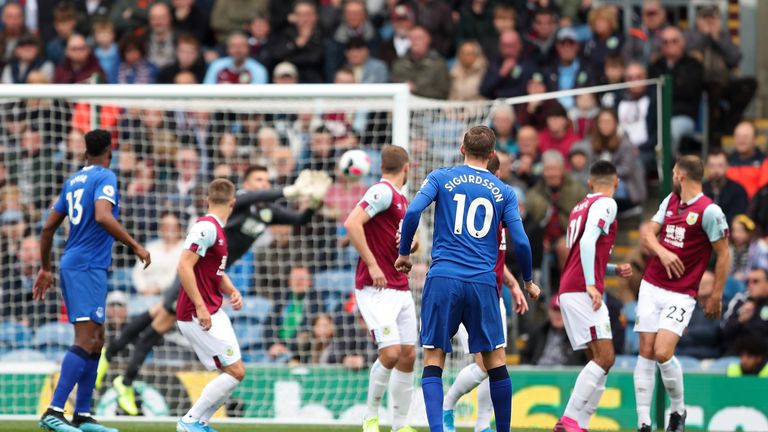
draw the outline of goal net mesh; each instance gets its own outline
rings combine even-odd
[[[99,126],[113,133],[113,168],[119,180],[120,220],[131,234],[152,252],[153,265],[143,272],[128,248],[116,243],[109,281],[106,328],[108,342],[117,337],[126,324],[161,302],[163,292],[171,288],[184,234],[190,223],[205,213],[205,185],[215,177],[227,177],[240,186],[244,171],[252,164],[266,165],[272,187],[291,185],[302,168],[323,169],[335,178],[321,209],[304,225],[271,224],[267,214],[246,223],[258,238],[248,252],[227,271],[245,299],[243,311],[230,313],[250,373],[218,416],[268,418],[290,421],[342,421],[357,423],[364,413],[368,369],[377,353],[354,304],[354,269],[357,258],[342,223],[369,186],[379,179],[380,147],[392,142],[392,98],[289,98],[265,99],[144,99],[126,100],[30,99],[2,100],[0,135],[0,271],[1,277],[0,321],[0,414],[38,414],[50,402],[61,358],[73,342],[73,331],[64,312],[57,267],[67,236],[67,222],[56,233],[54,243],[55,290],[42,302],[32,302],[32,288],[40,263],[39,232],[64,181],[84,164],[84,133]],[[408,148],[412,162],[407,190],[412,195],[430,170],[462,161],[458,147],[463,134],[471,125],[490,125],[505,138],[498,144],[503,153],[502,169],[540,175],[541,161],[527,155],[531,142],[517,140],[522,116],[539,131],[547,126],[542,104],[524,100],[512,105],[501,101],[456,103],[411,99]],[[204,371],[185,339],[174,329],[155,347],[133,384],[144,416],[179,416],[186,411],[212,375]],[[111,382],[124,371],[133,352],[133,343],[113,358],[103,388],[95,394],[96,415],[122,415]],[[410,281],[418,308],[429,259],[433,213],[426,211],[419,231],[421,246]],[[347,149],[364,149],[373,161],[370,174],[358,181],[346,179],[335,166],[340,155]],[[448,380],[472,358],[459,352],[450,356],[446,374]],[[515,336],[527,327],[523,320],[509,318],[510,354],[516,353]],[[417,423],[425,421],[420,391],[415,391],[412,415]],[[302,212],[306,202],[277,202],[291,211]],[[573,119],[583,137],[591,123]],[[470,407],[458,413],[465,420],[472,416]],[[588,96],[599,102],[605,93],[593,93]]]

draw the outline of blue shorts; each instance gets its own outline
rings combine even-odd
[[[471,353],[490,352],[505,345],[505,340],[497,287],[489,284],[468,282],[450,278],[428,276],[423,291],[421,313],[421,343],[424,348],[438,348],[447,353],[452,351],[451,340],[461,323],[465,325],[469,338],[469,349]]]
[[[105,318],[106,302],[108,283],[107,271],[99,269],[78,270],[74,269],[62,269],[60,273],[62,292],[70,323],[90,321],[100,324],[104,324]]]

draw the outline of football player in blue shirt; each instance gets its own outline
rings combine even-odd
[[[47,291],[52,287],[51,252],[54,234],[65,218],[69,218],[69,235],[60,264],[60,277],[62,293],[70,322],[75,325],[75,342],[62,360],[61,373],[49,408],[43,415],[39,424],[44,429],[56,432],[114,432],[118,430],[101,426],[91,415],[91,401],[100,354],[104,343],[104,328],[107,288],[107,273],[111,264],[113,242],[115,238],[128,246],[147,267],[151,262],[149,253],[118,223],[118,196],[116,175],[108,169],[111,159],[111,134],[103,130],[95,130],[85,134],[87,166],[76,173],[66,181],[41,232],[41,266],[33,290],[35,300],[43,300]],[[71,423],[64,418],[64,410],[67,398],[77,383],[78,387],[74,416]]]
[[[409,249],[422,212],[432,203],[436,201],[431,264],[423,292],[421,315],[421,342],[424,349],[424,369],[422,377],[422,388],[431,432],[443,432],[442,410],[443,398],[442,372],[446,353],[451,352],[451,339],[462,322],[469,333],[470,353],[480,352],[489,377],[491,395],[498,431],[509,432],[511,412],[511,384],[505,362],[505,341],[494,269],[497,260],[499,224],[503,222],[508,229],[528,292],[536,292],[539,288],[533,283],[530,245],[522,224],[514,191],[485,168],[493,155],[496,138],[492,130],[484,126],[470,128],[464,136],[460,151],[464,156],[464,165],[439,169],[430,173],[408,208],[403,220],[399,259],[394,263],[398,270],[407,273],[411,268]]]

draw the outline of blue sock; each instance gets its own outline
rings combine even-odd
[[[91,403],[93,391],[94,389],[100,355],[100,353],[96,353],[90,355],[86,362],[82,375],[78,383],[77,397],[76,402],[75,413],[80,414],[90,414],[91,410]]]
[[[70,393],[76,384],[81,378],[85,369],[86,364],[89,359],[89,353],[82,348],[78,346],[73,345],[65,355],[62,362],[60,376],[51,403],[51,407],[63,410]]]
[[[496,428],[497,432],[510,432],[512,392],[511,383],[506,366],[501,366],[488,371],[490,392],[495,414]]]
[[[442,379],[442,369],[436,366],[426,366],[423,371],[422,380],[422,389],[425,402],[427,416],[430,429],[430,432],[443,432],[442,408],[444,393]]]

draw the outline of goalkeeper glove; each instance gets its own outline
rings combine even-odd
[[[313,176],[313,171],[309,170],[302,170],[301,172],[293,184],[283,188],[283,196],[287,199],[292,200],[297,198],[300,196],[308,194],[307,189],[312,186]]]
[[[331,178],[325,171],[314,171],[312,177],[312,183],[307,191],[309,198],[309,207],[313,209],[318,209],[323,202],[328,190],[333,182]]]

